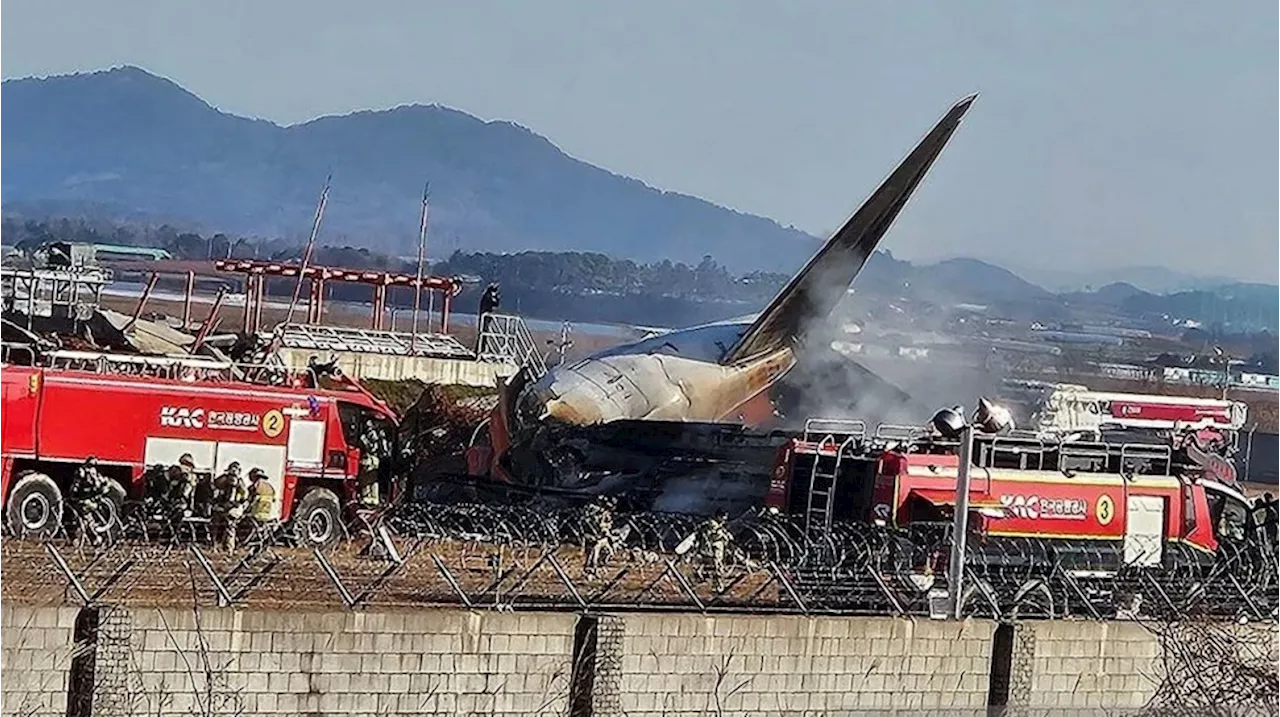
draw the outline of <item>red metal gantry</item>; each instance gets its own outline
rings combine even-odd
[[[373,286],[374,293],[370,329],[383,330],[388,286],[418,287],[418,278],[413,275],[380,271],[362,270],[317,266],[308,266],[303,274],[309,283],[308,306],[306,324],[319,324],[323,312],[324,288],[329,280]],[[215,260],[215,270],[246,275],[244,321],[245,331],[259,331],[265,294],[265,281],[267,277],[298,277],[301,267],[296,264],[244,259]],[[441,314],[440,333],[447,333],[452,299],[461,292],[463,284],[459,279],[453,277],[423,276],[419,289],[441,292]]]

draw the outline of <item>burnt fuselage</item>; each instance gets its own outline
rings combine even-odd
[[[794,363],[794,352],[789,346],[737,363],[723,364],[719,362],[728,347],[734,344],[749,324],[745,322],[724,322],[668,333],[611,349],[578,362],[553,369],[521,390],[516,402],[516,429],[549,421],[568,426],[586,426],[622,420],[655,420],[708,422],[751,422],[754,417],[743,413],[744,406],[775,383]]]

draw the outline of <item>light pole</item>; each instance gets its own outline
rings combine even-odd
[[[955,509],[953,519],[953,533],[948,572],[948,584],[950,592],[950,614],[955,619],[962,619],[965,557],[967,545],[971,465],[974,430],[972,424],[966,422],[960,434]]]
[[[954,619],[962,619],[965,561],[967,545],[972,458],[975,431],[979,428],[988,433],[995,434],[1012,429],[1013,423],[1009,411],[982,398],[971,422],[965,419],[963,407],[958,406],[937,412],[930,423],[945,438],[954,438],[959,440],[957,476],[954,502],[955,506],[947,577],[948,593],[948,614]]]

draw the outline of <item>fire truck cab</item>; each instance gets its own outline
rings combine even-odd
[[[4,364],[0,373],[4,404],[0,416],[0,501],[8,529],[16,535],[45,536],[55,534],[63,522],[64,496],[77,466],[90,456],[97,458],[100,473],[115,482],[116,508],[126,499],[142,499],[149,467],[174,465],[183,454],[192,456],[198,476],[213,478],[237,461],[246,475],[253,467],[263,470],[274,490],[273,519],[291,523],[298,538],[309,545],[328,546],[342,536],[342,505],[354,499],[363,451],[379,451],[381,493],[387,497],[392,489],[391,469],[396,420],[392,411],[354,384],[332,390],[297,383],[283,386],[207,379],[193,375],[189,361],[175,361],[172,370],[157,372],[154,362],[137,357],[115,357],[115,363],[148,363],[145,368],[104,371],[69,368]],[[383,442],[367,440],[380,432]]]

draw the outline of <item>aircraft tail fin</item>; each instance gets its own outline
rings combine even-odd
[[[960,121],[976,98],[976,93],[959,101],[950,110],[841,228],[825,244],[773,300],[721,359],[722,364],[735,363],[782,347],[797,339],[810,321],[828,316],[872,254],[879,242],[959,125]]]

